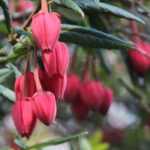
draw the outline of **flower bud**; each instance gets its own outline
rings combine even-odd
[[[56,104],[55,95],[54,97],[53,93],[49,92],[39,91],[40,92],[36,92],[33,97],[34,101],[33,99],[33,104],[34,112],[38,119],[44,123],[46,125],[48,125],[54,121],[56,117]]]
[[[31,134],[35,126],[36,122],[36,118],[33,112],[32,105],[32,99],[27,98],[23,98],[21,99],[16,101],[14,105],[13,104],[12,113],[13,119],[18,132],[22,135],[21,136],[29,137]]]
[[[52,52],[48,51],[43,51],[42,56],[43,63],[45,70],[50,78],[51,77],[54,75],[59,75],[63,77],[64,75],[67,71],[69,63],[69,53],[68,48],[65,44],[61,42],[57,42],[57,43],[53,51]]]
[[[32,17],[32,21],[31,26],[33,36],[39,48],[41,48],[43,50],[53,50],[54,47],[59,37],[60,32],[61,28],[61,23],[59,18],[57,14],[58,13],[50,13],[43,11],[41,11]]]

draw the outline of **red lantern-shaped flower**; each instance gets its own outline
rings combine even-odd
[[[15,82],[15,88],[16,98],[19,99],[23,97],[25,95],[29,97],[32,97],[35,92],[36,92],[36,88],[34,78],[34,76],[32,72],[28,72],[26,73],[24,74],[26,75],[22,75],[17,78]]]
[[[31,134],[33,130],[36,123],[36,118],[33,112],[32,105],[32,100],[28,98],[23,98],[21,99],[16,101],[16,102],[13,106],[12,110],[12,114],[15,125],[18,131],[23,137],[26,136],[24,137],[29,137]]]
[[[67,76],[65,73],[63,77],[61,77],[57,75],[52,77],[50,80],[49,90],[54,93],[55,97],[58,99],[63,99],[65,90],[66,89],[67,81]]]
[[[78,76],[75,74],[72,74],[68,75],[67,81],[67,85],[65,93],[65,97],[64,95],[65,98],[65,101],[73,103],[77,98],[79,91],[80,84],[80,80]]]
[[[56,103],[55,96],[50,92],[40,91],[36,93],[35,93],[33,97],[34,101],[33,99],[33,105],[34,111],[38,119],[44,123],[44,124],[48,125],[54,121],[56,117]]]
[[[33,16],[32,21],[31,27],[32,29],[32,33],[35,40],[39,48],[41,48],[43,50],[53,50],[54,47],[59,37],[61,26],[60,18],[58,17],[57,13],[49,13],[44,11],[40,11],[40,12]]]
[[[19,133],[23,136],[29,137],[31,134],[33,130],[36,123],[36,118],[33,112],[32,103],[32,96],[35,92],[36,90],[35,86],[33,73],[29,72],[26,72],[25,75],[22,75],[16,79],[15,85],[16,101],[14,105],[13,104],[12,113],[13,119],[16,127]]]
[[[97,81],[88,80],[88,81],[83,82],[80,88],[80,96],[82,100],[85,104],[91,108],[97,109],[101,106],[104,93],[103,87],[101,83]]]
[[[55,75],[59,75],[63,77],[64,75],[67,71],[69,63],[69,52],[67,47],[64,43],[60,42],[57,42],[57,43],[53,51],[52,52],[48,51],[43,51],[42,55],[42,59],[43,61],[44,67],[49,77],[51,77]]]
[[[130,62],[132,66],[132,67],[136,73],[140,75],[144,75],[148,70],[149,72],[150,66],[150,61],[148,57],[141,53],[136,50],[132,49],[128,51],[129,59],[130,57]],[[142,52],[149,55],[150,53],[150,45],[142,41],[141,41],[137,43],[136,42],[136,46],[139,51],[144,51]]]
[[[63,77],[58,76],[60,75],[55,75],[50,78],[44,70],[40,69],[38,69],[39,75],[39,76],[43,90],[54,92],[52,93],[55,95],[56,99],[63,99],[64,93],[66,88],[67,80],[66,74],[65,73]]]
[[[81,99],[85,104],[86,105],[91,109],[94,109],[104,114],[107,112],[109,107],[112,102],[112,91],[109,89],[103,86],[103,84],[97,81],[87,80],[88,81],[84,81],[80,88],[80,97]]]
[[[113,97],[113,93],[111,89],[105,87],[104,90],[104,97],[101,105],[99,111],[100,113],[105,115],[108,111],[109,108],[112,103]]]

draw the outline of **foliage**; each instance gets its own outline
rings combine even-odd
[[[141,76],[136,74],[133,70],[129,61],[128,51],[136,48],[135,43],[131,40],[133,35],[129,23],[132,21],[136,22],[140,29],[140,37],[144,40],[148,42],[150,41],[149,32],[150,34],[149,25],[149,10],[150,4],[148,0],[142,2],[134,0],[115,0],[117,1],[99,0],[48,0],[50,10],[60,13],[63,22],[60,40],[69,44],[72,53],[78,52],[78,56],[74,67],[70,68],[70,71],[76,72],[81,76],[86,55],[90,55],[97,61],[90,65],[92,78],[101,79],[104,83],[112,88],[114,92],[114,102],[123,104],[128,110],[132,114],[138,118],[133,124],[120,129],[123,130],[123,141],[116,143],[110,141],[104,142],[103,137],[103,128],[115,128],[110,125],[107,117],[99,116],[101,115],[91,113],[89,119],[83,123],[79,124],[79,128],[89,130],[88,137],[84,137],[85,132],[73,135],[72,134],[72,130],[76,133],[76,129],[72,128],[70,132],[68,128],[67,121],[72,120],[73,116],[68,105],[63,103],[58,105],[60,107],[58,115],[58,121],[65,126],[66,130],[65,137],[34,145],[30,147],[20,138],[15,138],[15,144],[24,149],[33,149],[70,142],[70,144],[76,143],[80,150],[86,150],[131,149],[148,150],[150,139],[147,135],[146,130],[149,134],[149,125],[150,103],[149,99],[150,95],[150,86],[149,72]],[[10,13],[8,8],[9,4],[5,0],[1,0],[0,5],[3,14],[0,14],[0,41],[0,104],[0,119],[3,120],[5,115],[9,113],[10,108],[15,99],[15,95],[13,91],[14,80],[24,71],[24,63],[28,57],[30,57],[35,48],[30,26],[31,19],[31,15],[35,14],[39,9],[39,0],[32,0],[36,6],[35,10],[24,12],[22,14]],[[11,23],[17,19],[21,22],[18,27],[14,27]],[[6,110],[1,109],[6,105]],[[122,112],[116,112],[117,115]],[[145,57],[150,58],[149,55]]]

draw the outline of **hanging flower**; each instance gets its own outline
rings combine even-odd
[[[145,73],[149,71],[150,67],[150,59],[146,56],[145,55],[148,55],[150,54],[150,45],[147,43],[141,40],[140,42],[136,43],[135,43],[137,50],[136,49],[132,49],[128,50],[129,60],[130,58],[130,63],[135,72],[140,75],[144,75]],[[142,52],[146,54],[144,55],[145,54],[143,54],[138,51],[144,51]]]
[[[52,52],[44,51],[42,53],[42,57],[43,63],[45,70],[47,73],[49,77],[51,77],[55,75],[59,75],[63,77],[64,75],[67,71],[69,63],[69,53],[68,48],[65,43],[59,42],[58,41],[53,51]]]
[[[56,117],[56,102],[54,94],[50,92],[40,91],[36,93],[35,93],[33,97],[34,101],[33,99],[33,105],[34,111],[38,119],[44,123],[44,124],[48,125],[54,121]]]
[[[56,99],[63,99],[65,90],[66,88],[67,82],[67,78],[65,73],[63,77],[58,76],[60,75],[55,75],[50,78],[44,70],[40,69],[38,69],[39,75],[40,80],[42,85],[43,90],[54,92],[52,93],[55,95]]]
[[[12,109],[12,114],[15,125],[17,130],[21,135],[22,136],[29,137],[31,134],[35,126],[36,122],[36,118],[33,112],[32,103],[32,99],[30,98],[24,98],[17,100],[13,106]]]
[[[34,78],[37,90],[37,91],[33,96],[33,104],[34,112],[37,118],[45,124],[48,125],[54,121],[56,116],[56,109],[57,109],[56,105],[56,101],[55,97],[53,93],[49,91],[44,91],[41,84],[39,76],[39,71],[37,67],[34,72]]]
[[[57,41],[58,41],[59,36],[61,28],[61,25],[60,18],[58,14],[53,12],[49,13],[48,11],[47,4],[46,0],[41,0],[41,3],[42,7],[40,11],[32,17],[32,21],[31,25],[32,33],[36,43],[37,43],[37,46],[43,50],[53,50]]]
[[[79,91],[80,84],[80,80],[78,76],[75,74],[70,74],[69,76],[68,74],[67,81],[67,85],[64,98],[65,98],[65,101],[72,103],[76,101]]]
[[[22,136],[29,137],[31,134],[33,130],[36,123],[36,118],[33,112],[32,103],[32,97],[30,97],[34,94],[35,90],[35,85],[33,81],[34,81],[33,73],[29,72],[26,72],[25,75],[23,75],[19,76],[16,80],[15,85],[16,101],[12,108],[12,114],[15,125],[18,131]]]

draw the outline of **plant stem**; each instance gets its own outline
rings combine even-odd
[[[76,139],[80,137],[88,134],[88,132],[83,132],[78,134],[77,134],[62,138],[60,138],[52,140],[38,144],[28,147],[26,150],[31,150],[29,149],[44,147],[52,145],[56,145],[71,141],[72,140]]]

